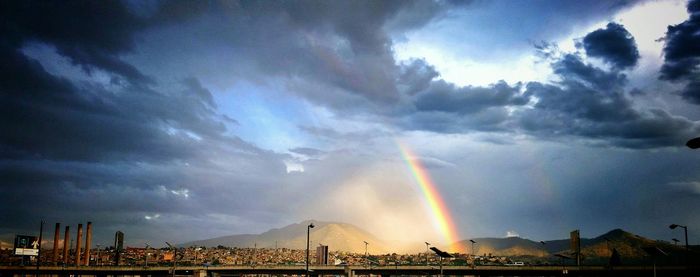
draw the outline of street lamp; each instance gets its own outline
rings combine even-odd
[[[454,257],[450,254],[446,252],[440,250],[435,247],[431,247],[430,250],[434,251],[440,258],[440,264],[439,262],[440,270],[440,277],[444,276],[443,275],[443,266],[442,264],[443,258],[450,258]]]
[[[172,249],[170,250],[174,250],[173,259],[173,263],[172,276],[175,277],[176,265],[177,252],[177,248],[173,247],[170,243],[166,242],[165,243]]]
[[[148,265],[148,250],[150,247],[151,246],[147,243],[144,243],[146,247],[145,246],[144,257],[145,265],[144,265],[147,269]]]
[[[307,227],[307,238],[306,257],[306,273],[308,277],[309,275],[309,254],[310,240],[309,242],[310,236],[310,229],[315,227],[312,222]]]
[[[472,256],[475,256],[474,249],[474,244],[477,243],[477,242],[471,239],[469,240],[471,243],[471,252]]]
[[[369,267],[368,250],[368,245],[369,243],[367,241],[363,241],[365,245],[365,251],[366,249],[365,253],[366,267]]]
[[[689,251],[688,238],[687,230],[687,226],[680,225],[676,224],[672,224],[668,227],[671,229],[677,229],[675,228],[680,227],[684,229],[685,237],[685,241],[686,251]]]
[[[427,242],[425,242],[426,246],[426,266],[430,265],[429,264],[428,255],[430,251],[429,252],[429,247],[431,244]]]

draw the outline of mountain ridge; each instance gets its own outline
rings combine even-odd
[[[281,248],[306,249],[306,227],[312,222],[315,226],[310,233],[310,243],[312,250],[319,244],[328,245],[332,251],[363,253],[367,250],[370,254],[399,253],[421,253],[423,243],[415,242],[409,247],[386,242],[376,237],[372,234],[354,225],[347,223],[307,220],[278,228],[274,228],[259,234],[238,234],[188,242],[179,245],[183,247],[198,246],[215,247],[219,245],[230,247],[253,248]],[[475,241],[473,253],[479,255],[510,256],[529,256],[541,258],[550,257],[555,254],[571,255],[569,239],[548,240],[540,242],[518,237],[486,237],[471,239]],[[669,243],[651,240],[618,228],[592,238],[581,238],[581,254],[585,257],[609,257],[614,249],[623,257],[631,257],[638,258],[646,255],[641,247],[653,245],[673,252],[680,248]],[[458,253],[472,253],[470,238],[449,245],[437,247],[445,249],[459,249]]]

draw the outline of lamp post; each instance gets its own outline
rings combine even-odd
[[[680,225],[676,224],[673,224],[669,225],[670,230],[671,229],[675,229],[678,227],[680,227],[684,229],[685,241],[685,249],[686,247],[685,256],[686,264],[688,264],[689,260],[689,248],[687,230],[687,226]],[[688,145],[692,148],[690,145],[690,142],[694,140],[697,142],[695,143],[700,143],[700,138],[697,138],[690,141],[689,141]]]
[[[429,264],[428,255],[430,251],[429,250],[430,243],[426,242],[425,241],[426,247],[426,266],[430,265]]]
[[[145,243],[145,249],[144,253],[145,265],[144,265],[147,269],[148,265],[148,250],[150,247],[151,246],[147,243]]]
[[[671,229],[675,229],[678,227],[680,227],[684,229],[685,241],[686,252],[687,251],[689,251],[688,238],[687,230],[687,226],[680,225],[676,224],[672,224],[668,227]]]
[[[368,250],[368,244],[370,244],[366,241],[363,241],[365,245],[365,259],[366,267],[369,267]]]
[[[316,227],[311,222],[307,227],[307,238],[306,257],[306,275],[309,276],[309,254],[310,240],[309,242],[310,236],[310,229]]]
[[[474,246],[477,242],[471,239],[469,240],[471,244],[471,252],[472,256],[475,256],[474,250]]]
[[[440,277],[444,276],[443,275],[443,269],[442,264],[443,258],[450,258],[454,257],[450,254],[446,252],[440,250],[435,247],[433,247],[429,249],[433,251],[441,258],[439,259],[440,263],[439,262],[440,270]]]

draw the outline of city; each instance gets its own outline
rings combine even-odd
[[[1,0],[0,11],[0,277],[119,277],[248,277],[535,276],[700,276],[700,0],[486,0]]]

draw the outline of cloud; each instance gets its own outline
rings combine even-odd
[[[520,84],[511,86],[502,81],[487,87],[459,87],[441,80],[432,83],[428,90],[418,95],[414,103],[416,107],[417,111],[439,111],[463,115],[476,113],[490,107],[517,106],[521,106],[527,104],[529,100],[527,96],[520,95]]]
[[[700,73],[697,68],[700,64],[700,51],[697,46],[700,44],[700,38],[697,34],[700,30],[700,1],[694,0],[690,0],[687,7],[690,18],[680,24],[669,26],[665,38],[665,45],[663,49],[664,55],[664,63],[660,71],[660,79],[671,81],[685,81],[686,85],[681,92],[681,96],[688,101],[695,104],[700,104]]]
[[[510,230],[506,232],[506,238],[516,237],[520,237],[519,233],[515,231],[511,230]]]
[[[634,37],[621,25],[612,22],[607,24],[606,29],[598,29],[586,35],[583,39],[582,43],[587,55],[591,57],[598,57],[609,63],[616,69],[624,69],[634,67],[637,63],[640,57]]]
[[[502,81],[489,86],[470,86],[460,87],[442,80],[433,80],[421,90],[407,97],[406,105],[395,114],[387,114],[395,118],[400,127],[409,130],[423,130],[440,133],[458,133],[481,132],[522,134],[541,139],[567,139],[576,138],[596,145],[629,148],[651,148],[682,145],[683,141],[699,130],[698,124],[682,116],[676,116],[662,109],[636,106],[633,97],[639,94],[626,92],[628,81],[627,76],[616,69],[607,70],[594,66],[577,53],[562,53],[554,45],[538,47],[552,67],[556,80],[550,83],[533,82],[510,85]]]
[[[691,192],[691,193],[700,195],[700,181],[691,181],[687,182],[672,182],[668,184],[669,186],[677,188],[684,191]]]
[[[134,233],[149,232],[137,223],[147,220],[217,214],[240,210],[240,215],[259,213],[261,202],[240,195],[264,195],[270,184],[277,183],[285,173],[284,155],[260,149],[230,134],[225,124],[236,121],[219,114],[211,91],[195,77],[180,76],[161,83],[122,58],[134,51],[135,37],[158,23],[152,18],[133,16],[120,0],[98,3],[84,1],[67,4],[48,2],[14,2],[3,4],[2,17],[13,23],[0,27],[0,128],[0,171],[4,184],[0,190],[0,201],[8,205],[0,211],[0,220],[7,223],[0,232],[31,229],[37,216],[60,222],[78,222],[91,219],[106,230],[120,229]],[[42,45],[50,51],[40,52],[24,51],[28,44]],[[68,60],[61,71],[50,65]],[[25,201],[28,199],[51,199],[51,201]],[[209,205],[205,203],[224,203],[219,205]],[[262,219],[271,216],[258,214]]]
[[[289,151],[298,154],[303,155],[309,157],[317,157],[322,155],[326,153],[325,151],[313,148],[305,147],[299,147],[297,148],[289,149]]]
[[[632,148],[650,148],[674,145],[682,145],[682,141],[699,128],[696,123],[686,118],[672,115],[663,110],[651,108],[645,109],[636,108],[632,100],[624,92],[624,87],[627,82],[626,75],[613,71],[606,71],[584,62],[579,55],[566,54],[552,62],[555,73],[562,79],[557,84],[529,83],[525,92],[538,100],[532,109],[527,108],[516,112],[520,127],[528,134],[541,138],[563,137],[572,136],[587,139],[596,140],[604,145]]]

